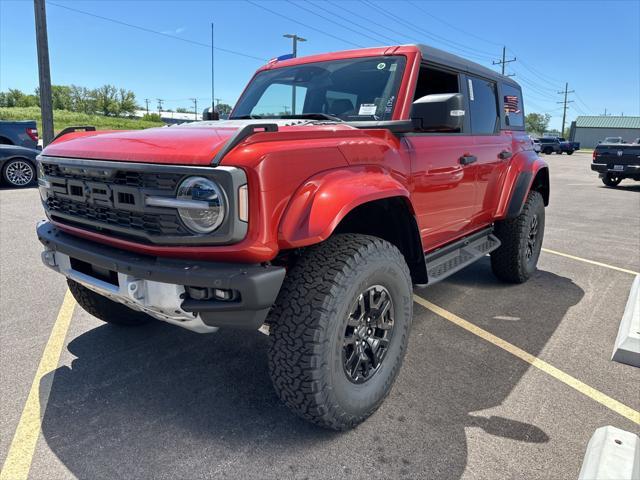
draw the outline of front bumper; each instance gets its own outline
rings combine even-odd
[[[38,238],[45,248],[42,257],[44,263],[52,269],[98,293],[161,320],[199,332],[215,331],[219,327],[259,328],[263,323],[280,290],[285,274],[285,268],[275,266],[204,262],[189,260],[170,259],[141,255],[92,242],[67,234],[46,221],[37,226]],[[190,292],[201,292],[210,291],[231,292],[230,300],[222,300],[209,296],[194,299]]]

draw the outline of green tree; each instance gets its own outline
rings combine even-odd
[[[530,133],[541,135],[547,130],[551,117],[551,115],[547,113],[543,114],[537,113],[530,113],[526,115],[525,122],[526,131]]]
[[[135,95],[132,91],[120,88],[118,92],[118,105],[119,115],[132,115],[135,111],[137,107],[136,102]]]
[[[106,116],[113,115],[117,115],[119,111],[119,108],[117,95],[118,91],[115,86],[108,84],[90,91],[90,95],[95,102],[95,106],[96,110]]]
[[[221,115],[227,115],[231,113],[232,108],[230,105],[223,103],[219,103],[216,107],[216,111]]]
[[[177,109],[176,107],[176,112],[179,113],[194,113],[183,107],[178,107]]]

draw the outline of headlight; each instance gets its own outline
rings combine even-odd
[[[226,204],[224,194],[216,182],[203,177],[189,177],[182,182],[178,188],[177,195],[177,200],[193,201],[193,207],[185,208],[178,208],[178,212],[181,219],[188,228],[195,233],[204,234],[210,233],[217,229],[223,222],[226,212]]]

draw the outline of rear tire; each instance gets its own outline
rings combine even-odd
[[[543,148],[543,153],[547,155],[551,155],[549,154],[553,153],[553,149],[549,148],[545,148],[544,150]]]
[[[403,256],[394,245],[375,237],[351,234],[339,234],[318,245],[309,248],[294,267],[290,269],[269,318],[271,326],[269,356],[269,370],[274,387],[281,400],[298,416],[317,425],[336,430],[353,428],[374,413],[388,394],[400,369],[407,347],[413,308],[411,276]],[[378,362],[375,352],[380,353]]]
[[[567,154],[568,155],[572,155],[574,152],[574,150],[570,150],[566,152]]]
[[[621,182],[622,181],[622,177],[617,176],[610,174],[606,174],[602,179],[603,184],[608,187],[614,187],[618,186]]]
[[[77,302],[85,311],[97,318],[105,322],[122,326],[135,326],[143,324],[153,320],[153,318],[143,313],[131,309],[122,304],[110,300],[103,296],[98,294],[78,283],[68,278],[67,282],[69,289]]]
[[[501,246],[491,253],[491,264],[493,272],[499,279],[511,283],[523,283],[528,280],[535,271],[540,253],[544,234],[545,218],[544,202],[541,194],[536,191],[530,191],[520,214],[515,218],[502,221],[496,223],[494,232],[501,242]]]

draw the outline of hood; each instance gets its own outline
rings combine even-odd
[[[276,123],[280,127],[288,127],[299,125],[310,125],[314,123],[307,120],[230,120],[197,122],[175,126],[128,131],[96,131],[67,134],[46,147],[41,154],[49,156],[117,161],[206,166],[210,165],[215,155],[238,129],[250,123]]]

